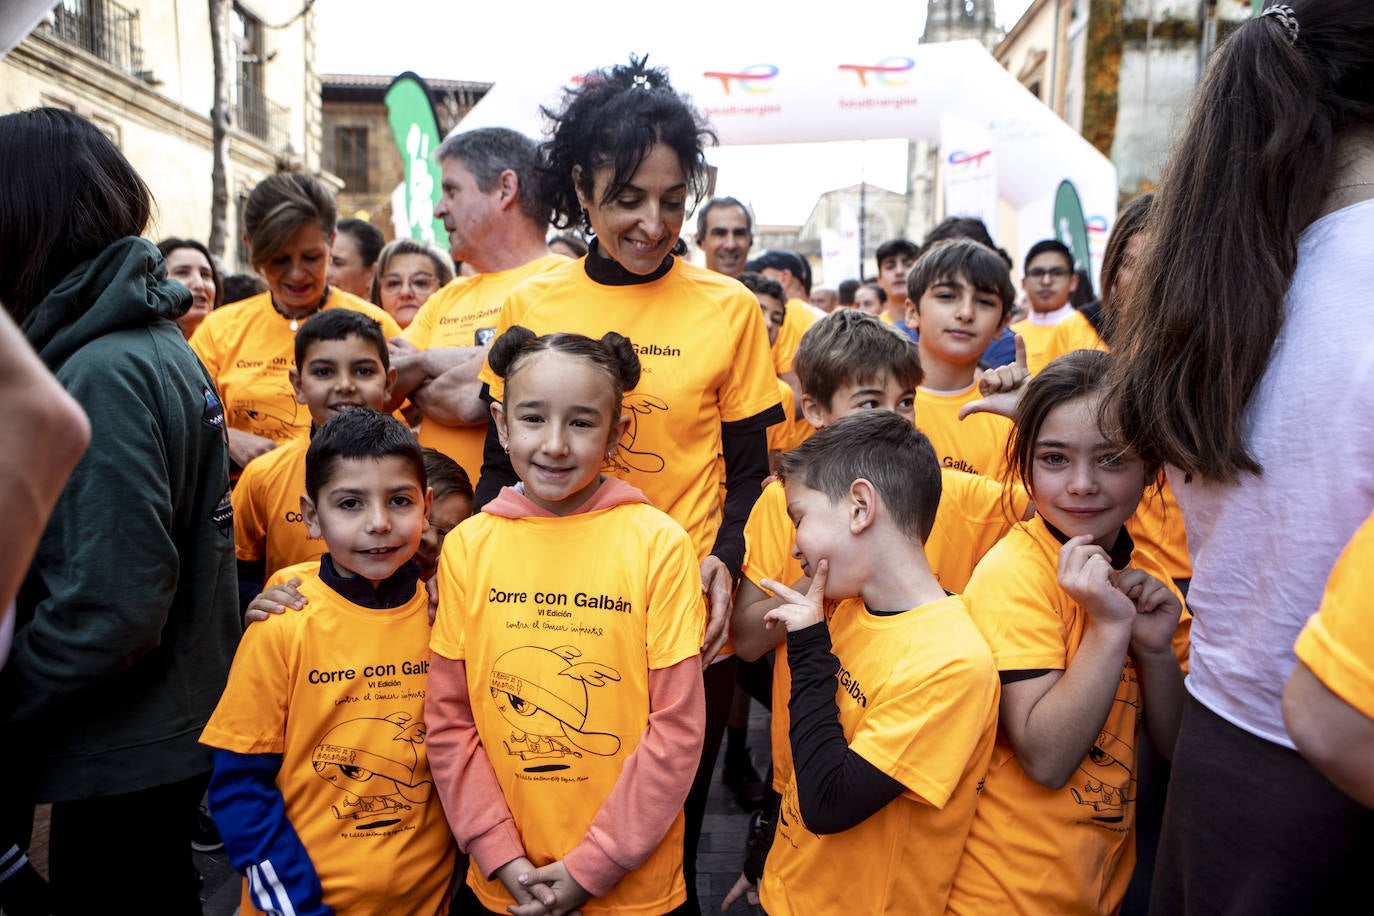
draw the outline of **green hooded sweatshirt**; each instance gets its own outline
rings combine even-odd
[[[0,677],[0,708],[5,734],[9,765],[28,768],[39,801],[54,801],[122,794],[180,781],[210,770],[210,756],[196,741],[223,688],[241,629],[237,613],[226,441],[222,411],[215,386],[173,321],[190,303],[187,289],[165,279],[165,262],[155,247],[144,239],[126,237],[71,273],[28,315],[21,328],[44,362],[86,411],[92,427],[91,444],[60,495],[17,603],[18,624],[11,656]]]

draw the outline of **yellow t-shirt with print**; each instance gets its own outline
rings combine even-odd
[[[915,425],[931,440],[942,468],[983,475],[1000,482],[1005,478],[1007,466],[1006,449],[1014,426],[1009,419],[986,412],[975,413],[963,420],[958,419],[959,410],[966,404],[982,398],[976,383],[966,390],[955,392],[939,392],[918,386],[914,404]]]
[[[270,291],[210,312],[188,341],[215,381],[223,402],[227,426],[281,443],[308,434],[312,419],[305,404],[298,404],[287,374],[294,365],[295,330],[291,320],[274,309]],[[332,287],[323,308],[350,308],[378,321],[387,339],[401,334],[399,325],[387,312],[355,296]],[[307,319],[298,319],[297,327]]]
[[[1374,586],[1374,515],[1357,530],[1339,558],[1329,578],[1320,608],[1299,633],[1295,646],[1297,656],[1329,690],[1367,717],[1374,718],[1374,629],[1369,597]]]
[[[277,583],[299,575],[306,606],[249,625],[236,653],[224,693],[200,739],[203,744],[242,754],[280,754],[284,758],[276,781],[285,802],[285,813],[311,858],[323,889],[323,902],[338,912],[436,912],[448,895],[455,846],[430,775],[424,740],[423,710],[428,668],[428,597],[422,585],[404,606],[379,611],[354,605],[320,580],[318,561],[289,567],[269,581]],[[245,881],[240,911],[257,914]]]
[[[574,332],[597,338],[613,330],[631,339],[643,365],[639,386],[624,396],[624,412],[633,419],[604,470],[628,481],[688,530],[700,560],[709,554],[722,518],[723,494],[716,458],[722,453],[721,424],[751,418],[779,404],[779,394],[761,311],[755,297],[735,280],[676,259],[667,274],[651,282],[623,286],[601,285],[587,277],[583,261],[567,261],[518,286],[510,295],[499,319],[498,334],[518,324],[539,333]],[[502,382],[487,365],[480,375],[498,401],[503,396]]]
[[[310,438],[297,438],[248,462],[232,494],[236,558],[245,562],[263,561],[267,578],[287,566],[318,559],[327,549],[323,539],[310,539],[301,514],[300,498],[305,492],[305,455],[310,443]]]
[[[925,552],[932,571],[944,589],[956,594],[962,591],[979,559],[1025,514],[1027,496],[1022,488],[1016,487],[1009,506],[1001,487],[988,479],[956,471],[942,471],[942,495]],[[791,585],[804,575],[799,561],[792,554],[796,531],[786,511],[785,487],[776,481],[766,486],[753,508],[745,528],[746,551],[741,574],[760,589],[765,578]],[[787,701],[790,695],[790,676],[786,658],[786,644],[776,646],[773,670],[770,734],[774,767],[773,788],[780,793],[791,772],[791,755],[788,731]]]
[[[1137,736],[1142,717],[1140,688],[1132,659],[1125,657],[1114,702],[1096,741],[1066,785],[1054,790],[1035,782],[1024,770],[1004,734],[1000,732],[949,904],[950,912],[958,914],[1015,913],[1112,913],[1119,907],[1136,861],[1134,848]],[[1061,545],[1038,516],[1013,528],[981,561],[964,593],[972,617],[989,644],[999,672],[1066,669],[1076,654],[1089,624],[1087,614],[1058,586],[1057,573]],[[1174,590],[1172,582],[1153,556],[1137,548],[1129,564],[1156,577]],[[1189,617],[1180,622],[1176,648],[1184,655]]]
[[[529,859],[538,867],[563,858],[581,841],[646,729],[649,713],[648,671],[671,667],[698,654],[706,619],[697,560],[684,530],[664,513],[637,502],[565,517],[503,518],[480,512],[447,535],[439,563],[439,608],[430,645],[436,654],[465,662],[474,721]],[[583,913],[663,914],[686,900],[682,869],[683,818],[679,815],[655,851],[606,895],[583,904]],[[467,882],[487,909],[501,913],[513,902],[501,882],[485,879],[473,864]]]
[[[876,768],[901,783],[905,791],[859,825],[825,837],[808,830],[801,816],[794,772],[783,795],[776,836],[768,856],[760,889],[762,905],[770,915],[850,913],[941,914],[959,861],[994,744],[999,686],[991,655],[960,598],[951,596],[893,615],[874,615],[859,598],[841,601],[828,622],[834,654],[841,666],[835,690],[840,722],[850,749]]]
[[[457,278],[433,294],[416,314],[413,321],[401,335],[420,350],[439,348],[485,346],[494,338],[499,314],[506,297],[513,288],[528,279],[556,265],[567,263],[567,257],[550,254],[536,259],[516,268]],[[426,416],[417,435],[422,446],[433,448],[451,457],[463,467],[473,481],[477,480],[481,470],[486,428],[485,422],[469,426],[448,426]]]

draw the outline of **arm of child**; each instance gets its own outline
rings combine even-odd
[[[683,764],[700,758],[705,714],[701,663],[695,654],[666,668],[649,670],[650,716],[636,749],[627,756],[618,779],[597,812],[585,837],[560,861],[534,871],[529,880],[548,883],[559,896],[555,914],[609,892],[623,876],[641,865],[662,841],[682,807],[695,774],[695,767]],[[560,881],[564,872],[576,885],[560,892]],[[577,900],[577,889],[586,895]]]
[[[432,652],[425,698],[426,743],[434,782],[459,848],[469,854],[485,876],[492,877],[503,866],[525,856],[522,840],[475,726],[468,690],[465,663]]]
[[[999,723],[1026,772],[1037,782],[1052,789],[1064,786],[1095,741],[1111,709],[1130,642],[1135,611],[1133,602],[1117,589],[1105,551],[1091,544],[1088,536],[1071,538],[1060,551],[1058,576],[1059,584],[1091,618],[1077,652],[1063,671],[1050,671],[1027,679],[1009,680],[1004,675]]]
[[[743,661],[754,661],[785,641],[787,628],[774,625],[765,620],[766,613],[783,603],[783,599],[769,595],[747,578],[743,578],[736,593],[731,621],[730,638],[736,655]],[[803,590],[809,587],[809,580],[802,580],[792,586],[797,590]]]
[[[1131,649],[1140,682],[1144,724],[1153,747],[1167,759],[1171,759],[1181,719],[1185,696],[1184,677],[1173,642],[1183,608],[1180,598],[1162,581],[1140,570],[1127,568],[1117,575],[1117,588],[1135,603],[1136,613],[1132,627]]]
[[[768,613],[769,619],[786,624],[791,683],[789,740],[792,747],[799,808],[807,828],[818,834],[839,833],[861,823],[903,793],[905,786],[850,749],[839,720],[839,712],[835,697],[839,660],[834,656],[822,605],[829,562],[822,560],[805,596],[768,579],[763,584],[786,602]]]
[[[323,891],[316,869],[285,811],[284,800],[275,782],[283,760],[280,754],[242,754],[216,748],[207,802],[225,845],[225,851],[232,865],[246,876],[254,906],[270,916],[289,913],[317,916],[334,912],[322,900]]]

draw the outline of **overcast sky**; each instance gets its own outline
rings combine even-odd
[[[572,71],[622,62],[632,52],[667,57],[706,47],[719,54],[767,60],[771,47],[808,48],[825,41],[837,48],[863,48],[879,36],[885,45],[907,35],[913,46],[923,30],[926,4],[920,0],[838,0],[813,6],[809,15],[800,4],[784,7],[769,0],[674,0],[650,3],[579,3],[568,0],[318,0],[318,65],[321,72],[395,75],[409,69],[426,78],[495,81],[520,78],[522,71],[537,63],[556,62]],[[807,218],[820,192],[865,180],[900,192],[905,185],[905,142],[879,141],[759,147],[725,147],[712,150],[708,158],[719,167],[716,191],[750,201],[763,224],[800,224]],[[997,16],[1004,29],[1014,24],[1031,0],[997,0]]]

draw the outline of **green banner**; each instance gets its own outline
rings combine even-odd
[[[1076,269],[1092,270],[1086,222],[1080,197],[1072,181],[1065,179],[1060,184],[1056,193],[1053,214],[1053,236],[1068,247],[1072,253]]]
[[[434,154],[441,141],[437,121],[427,88],[420,77],[410,71],[396,77],[385,94],[389,122],[404,164],[405,174],[404,195],[406,210],[404,221],[410,237],[447,248],[447,235],[442,222],[434,219],[433,213],[441,192],[441,172]]]

